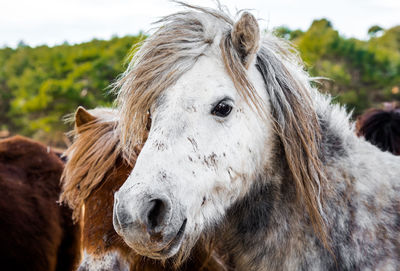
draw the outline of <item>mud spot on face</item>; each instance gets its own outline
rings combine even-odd
[[[155,148],[160,151],[163,151],[167,149],[166,143],[165,145],[163,142],[161,142],[156,140],[156,141],[153,142],[153,144],[154,148]]]
[[[201,206],[203,206],[204,205],[206,201],[206,197],[204,195]]]
[[[203,160],[203,164],[204,164],[208,167],[216,168],[217,166],[217,156],[213,151],[208,157],[204,156]]]
[[[159,177],[162,181],[166,181],[167,179],[167,173],[164,171],[160,171],[158,175],[159,175]]]
[[[231,180],[233,179],[232,169],[230,166],[227,170],[227,171],[229,175]]]
[[[222,193],[225,189],[221,186],[217,186],[213,188],[212,193],[216,195],[220,195],[220,193]]]
[[[195,139],[191,137],[187,137],[188,140],[191,144],[193,148],[193,150],[195,153],[198,149],[198,147],[197,143]]]
[[[241,179],[245,181],[245,179],[246,179],[244,174],[241,174],[236,171],[231,167],[228,167],[227,170],[227,172],[231,181],[231,182],[235,182],[236,180]]]
[[[216,160],[217,162],[216,158],[217,160],[217,155],[213,152],[208,158],[208,159],[213,166],[216,166]]]
[[[197,112],[197,110],[196,106],[192,105],[186,107],[186,111],[191,112]]]

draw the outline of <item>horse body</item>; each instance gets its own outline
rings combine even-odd
[[[8,270],[71,270],[79,257],[79,229],[73,225],[71,217],[72,213],[70,209],[64,206],[59,206],[57,202],[60,191],[59,181],[63,168],[63,163],[48,147],[27,138],[17,136],[0,141],[0,191],[2,191],[0,199],[0,233],[0,255],[2,267]]]
[[[172,260],[162,262],[147,258],[137,254],[129,247],[115,231],[113,227],[113,210],[114,194],[125,181],[132,169],[132,165],[128,164],[122,157],[119,145],[119,132],[116,128],[118,121],[118,112],[110,109],[96,109],[89,112],[80,107],[75,115],[75,141],[66,152],[68,159],[62,179],[63,189],[61,199],[70,205],[74,211],[74,217],[81,223],[83,258],[77,270],[82,271],[116,270],[126,271],[199,270],[209,271],[226,270],[223,262],[214,254],[209,251],[205,244],[200,242],[193,251],[190,258],[178,268]],[[139,147],[136,152],[140,151]]]
[[[188,6],[196,10],[171,15],[162,20],[163,26],[144,43],[126,72],[116,84],[119,92],[121,144],[126,159],[135,154],[134,147],[144,143],[133,170],[115,196],[113,221],[115,229],[128,245],[138,253],[153,258],[185,257],[201,234],[218,237],[229,250],[237,270],[395,270],[400,268],[399,159],[376,148],[356,137],[348,115],[337,105],[330,104],[330,99],[314,89],[297,56],[288,45],[274,37],[268,35],[260,42],[258,24],[251,14],[245,13],[236,23],[220,11]],[[151,125],[150,130],[146,136],[144,128]],[[148,119],[148,110],[151,115],[151,124]]]

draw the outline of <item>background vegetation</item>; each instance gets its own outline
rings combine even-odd
[[[114,98],[107,93],[107,87],[126,67],[127,56],[132,46],[141,40],[142,35],[119,38],[115,37],[108,41],[93,40],[89,42],[72,46],[67,44],[50,48],[46,46],[31,48],[21,42],[17,49],[7,48],[0,49],[0,134],[22,134],[59,147],[65,146],[65,131],[71,128],[62,122],[63,116],[72,112],[80,105],[90,108],[111,105]],[[368,32],[370,38],[366,41],[342,37],[327,19],[315,20],[307,31],[294,30],[283,27],[275,28],[275,33],[296,45],[309,71],[313,76],[330,78],[330,80],[322,80],[320,89],[333,95],[336,101],[344,104],[357,115],[367,108],[378,105],[384,101],[400,100],[400,26],[384,29],[378,26],[372,26]]]

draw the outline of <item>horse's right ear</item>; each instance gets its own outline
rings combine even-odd
[[[77,128],[78,128],[83,125],[93,121],[97,119],[97,118],[89,113],[84,107],[80,106],[79,106],[75,113],[75,124]]]

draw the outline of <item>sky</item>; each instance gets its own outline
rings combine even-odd
[[[152,27],[151,23],[163,16],[182,9],[178,4],[165,0],[9,0],[0,0],[0,47],[8,46],[15,47],[21,40],[31,46],[36,46],[46,44],[50,46],[60,44],[66,41],[71,44],[89,41],[94,38],[101,39],[108,39],[114,36],[134,35],[142,31],[146,32]],[[258,0],[219,0],[233,13],[241,9],[249,9],[259,20],[260,28],[270,30],[277,26],[285,25],[292,29],[306,30],[314,19],[325,18],[329,19],[342,36],[367,39],[367,31],[370,26],[377,24],[384,28],[400,25],[400,0]],[[187,0],[188,3],[204,6],[215,7],[215,0]]]

